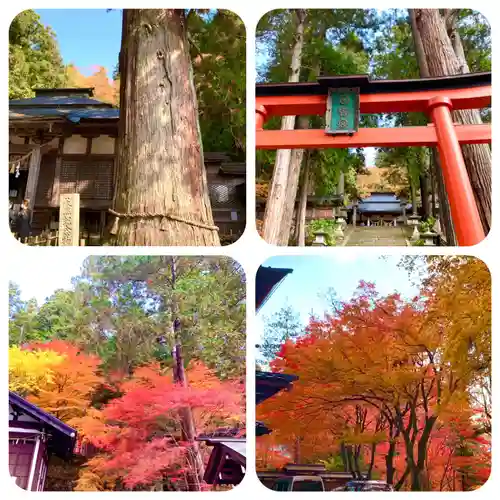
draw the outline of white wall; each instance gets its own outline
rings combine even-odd
[[[105,135],[100,136],[92,139],[91,154],[103,154],[110,155],[114,154],[115,150],[115,138]]]
[[[80,135],[73,135],[65,139],[64,143],[63,154],[85,154],[87,146],[87,138],[85,138]]]

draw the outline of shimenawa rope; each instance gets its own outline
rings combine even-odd
[[[112,235],[117,234],[118,230],[118,222],[120,218],[151,218],[160,217],[163,219],[168,219],[173,220],[204,229],[215,231],[219,231],[219,227],[201,222],[190,220],[180,216],[172,214],[167,214],[159,212],[135,212],[121,213],[109,208],[108,212],[115,216],[115,220],[112,228],[110,232]],[[166,227],[161,227],[162,230],[166,230]]]

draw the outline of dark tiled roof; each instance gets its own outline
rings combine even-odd
[[[287,275],[293,272],[291,269],[284,269],[260,266],[257,272],[256,279],[256,310],[261,308],[270,295]]]
[[[272,432],[266,425],[262,422],[257,421],[256,424],[255,434],[256,436],[257,437],[269,434]]]
[[[9,391],[9,404],[15,409],[21,413],[25,414],[36,420],[49,431],[52,436],[49,446],[53,449],[55,453],[63,458],[68,457],[73,451],[76,441],[76,430],[72,428],[54,416],[46,412],[40,408],[26,400],[14,392]]]
[[[371,195],[359,201],[358,210],[361,213],[379,213],[398,214],[402,213],[401,200],[393,193],[371,193]],[[407,209],[411,208],[411,205],[407,205]]]
[[[256,404],[258,404],[273,396],[282,390],[290,388],[293,382],[299,378],[294,375],[273,373],[269,372],[264,372],[256,371]]]
[[[334,87],[358,87],[361,94],[368,94],[386,92],[408,92],[432,90],[440,90],[491,85],[491,72],[478,72],[458,75],[418,79],[382,80],[371,79],[368,75],[352,75],[322,76],[315,82],[293,83],[268,83],[256,85],[256,96],[303,95],[328,95],[328,89]]]
[[[69,106],[76,107],[88,107],[113,108],[111,104],[100,101],[96,99],[92,99],[84,96],[45,96],[41,97],[36,97],[28,99],[9,100],[9,107],[46,107],[50,108],[62,106],[65,107]]]
[[[221,174],[230,175],[245,175],[246,173],[246,164],[244,163],[230,162],[223,162],[220,168],[220,172]]]
[[[9,119],[14,121],[18,120],[37,119],[66,119],[74,123],[78,123],[82,120],[119,120],[119,109],[106,107],[102,108],[74,109],[70,108],[19,108],[9,109]]]
[[[205,441],[208,446],[214,446],[209,460],[205,470],[204,479],[207,484],[230,484],[235,485],[240,483],[243,478],[246,465],[246,440],[240,440],[232,439],[224,441],[217,440],[211,441]]]
[[[41,89],[36,91],[36,97],[29,99],[15,99],[9,101],[9,119],[13,121],[38,120],[49,119],[66,119],[77,124],[81,120],[118,120],[119,116],[119,109],[115,108],[110,104],[91,98],[93,94],[91,89]]]
[[[67,88],[37,88],[33,89],[36,97],[43,96],[53,96],[57,95],[61,96],[67,96],[84,95],[88,97],[93,97],[94,93],[94,87],[71,87]]]

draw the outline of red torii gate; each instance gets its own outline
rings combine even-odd
[[[485,238],[484,232],[461,150],[460,144],[491,144],[491,124],[459,125],[453,123],[451,110],[478,109],[491,106],[491,72],[410,80],[372,80],[366,75],[331,77],[320,77],[317,82],[301,83],[257,84],[256,89],[256,149],[299,149],[414,146],[438,146],[445,185],[457,239],[460,246],[475,245]],[[327,111],[329,89],[342,89],[355,88],[359,93],[359,113],[366,114],[409,112],[423,112],[430,116],[432,123],[426,126],[389,128],[362,128],[350,134],[331,135],[322,130],[263,130],[264,123],[272,116],[324,115]]]

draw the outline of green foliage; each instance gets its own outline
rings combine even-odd
[[[290,339],[295,339],[303,333],[303,325],[301,324],[299,314],[289,305],[285,305],[271,316],[264,318],[264,338],[261,347],[261,354],[266,362],[273,360],[284,342]]]
[[[329,472],[345,472],[345,465],[341,455],[334,455],[329,457],[329,458],[324,460],[320,460],[320,464],[321,462],[325,467],[325,469]]]
[[[307,232],[308,234],[307,239],[311,244],[314,239],[315,233],[324,233],[327,246],[335,246],[335,238],[334,234],[336,229],[338,225],[335,220],[331,219],[317,219],[310,222],[307,227]]]
[[[222,257],[168,257],[134,256],[128,257],[104,256],[88,258],[84,263],[82,274],[74,279],[71,290],[58,290],[39,307],[35,303],[22,301],[18,287],[11,283],[9,291],[10,314],[9,333],[10,345],[16,345],[32,340],[67,340],[79,345],[87,352],[100,355],[106,369],[123,373],[131,373],[135,367],[153,361],[159,361],[166,366],[172,366],[171,352],[175,341],[181,341],[185,361],[200,360],[224,378],[245,373],[245,283],[243,271],[233,260]],[[173,334],[173,322],[177,317],[180,321],[180,332],[177,340]],[[172,258],[175,266],[175,280],[172,279]]]
[[[199,112],[200,126],[205,151],[232,151],[237,158],[245,159],[246,116],[245,98],[246,94],[246,33],[244,24],[239,16],[227,10],[216,10],[214,14],[208,15],[193,9],[188,16],[188,26]]]
[[[14,18],[9,29],[9,99],[33,97],[33,88],[51,88],[64,87],[67,78],[55,35],[50,28],[42,25],[39,15],[32,10],[25,10]]]
[[[468,66],[471,72],[491,71],[491,28],[486,18],[480,12],[469,9],[460,9],[458,17],[457,26],[463,46]]]
[[[419,228],[419,229],[421,233],[425,233],[432,232],[435,224],[436,223],[436,219],[435,218],[431,216],[426,219],[426,220],[421,222]]]
[[[419,185],[419,179],[420,175],[428,170],[430,161],[430,152],[428,148],[418,147],[402,147],[398,148],[387,148],[379,150],[376,159],[376,163],[377,167],[386,168],[390,168],[385,175],[384,181],[395,186],[401,186],[408,185],[414,188]],[[409,198],[409,190],[404,190],[397,194]]]
[[[416,240],[416,241],[412,243],[412,246],[423,246],[425,245],[425,241],[421,239],[420,239]]]
[[[312,152],[313,176],[315,188],[314,194],[317,196],[330,196],[336,193],[339,180],[341,173],[347,174],[344,178],[344,189],[347,194],[354,195],[356,188],[356,173],[360,171],[364,168],[364,155],[361,149],[356,150],[340,149],[323,149]]]
[[[19,345],[26,342],[44,340],[44,335],[39,329],[37,314],[37,304],[35,299],[24,301],[21,297],[21,291],[18,285],[9,281],[9,346]]]
[[[134,359],[134,365],[145,359],[154,358],[168,365],[172,362],[171,351],[176,340],[173,335],[173,322],[177,317],[181,323],[180,338],[186,363],[191,359],[199,359],[223,378],[244,372],[245,346],[245,288],[243,270],[229,258],[171,257],[134,256],[130,257],[101,257],[88,259],[85,265],[85,276],[91,278],[100,289],[111,292],[114,309],[120,312],[119,320],[112,315],[112,326],[116,333],[112,338],[117,344],[116,350],[107,344],[115,362],[122,366],[129,359]],[[122,361],[116,358],[117,351],[125,356]],[[125,347],[131,349],[128,354]]]
[[[300,81],[315,81],[320,74],[360,74],[369,72],[368,32],[373,28],[374,16],[372,10],[344,10],[338,9],[322,10],[310,9],[306,14]],[[292,9],[272,10],[260,19],[257,29],[257,80],[263,82],[288,82],[291,60],[291,52],[297,20],[295,13]],[[351,169],[359,170],[365,162],[361,150],[343,150],[333,149],[314,151],[310,162],[315,195],[322,196],[333,195],[336,191],[340,172],[347,172]],[[260,167],[258,173],[258,182],[270,181],[275,160],[275,151],[257,151],[257,162]],[[323,117],[310,118],[311,128],[323,128],[325,124]],[[281,120],[273,118],[266,124],[266,128],[279,128]],[[354,191],[355,182],[346,186],[346,190]]]

